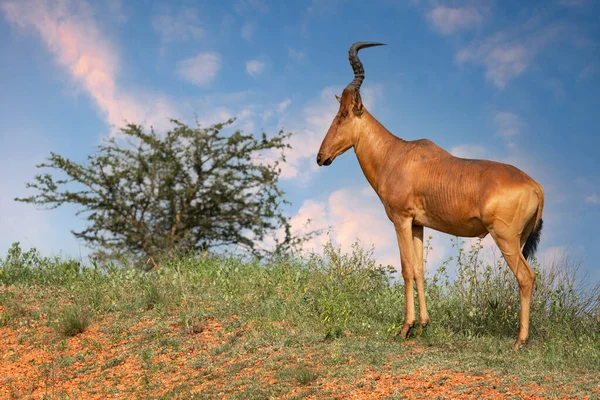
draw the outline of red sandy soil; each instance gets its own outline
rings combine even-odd
[[[248,365],[233,373],[228,373],[228,367],[244,361],[245,355],[230,355],[210,369],[197,360],[215,358],[214,349],[226,343],[229,336],[218,321],[207,319],[192,333],[188,332],[175,320],[165,325],[159,336],[164,339],[180,339],[178,346],[156,347],[157,338],[148,338],[148,332],[157,326],[157,317],[145,317],[116,335],[108,333],[112,326],[125,323],[109,316],[92,324],[86,331],[73,337],[65,338],[45,322],[45,315],[23,324],[8,324],[0,327],[0,399],[22,398],[119,399],[171,396],[182,398],[191,397],[193,392],[199,398],[228,398],[243,390],[251,383],[260,388],[267,388],[285,384],[277,393],[279,398],[302,398],[377,399],[391,397],[433,399],[493,399],[514,398],[529,399],[556,398],[557,392],[550,394],[536,382],[524,387],[490,373],[475,375],[433,368],[422,368],[407,374],[394,373],[385,363],[378,372],[366,366],[352,382],[328,376],[331,366],[319,365],[319,354],[308,352],[301,356],[303,362],[318,372],[318,378],[303,386],[296,381],[279,382],[277,372],[285,362],[276,359],[282,350],[273,348],[261,349],[254,353]],[[153,350],[144,360],[140,349],[153,344]],[[169,390],[185,384],[189,385],[175,394]],[[286,366],[295,360],[297,356],[288,354]],[[269,370],[261,366],[270,359],[272,363]],[[569,391],[566,387],[562,398],[568,398]],[[600,389],[590,396],[600,397]],[[237,381],[241,383],[237,386],[230,386]],[[153,369],[147,365],[161,366]]]

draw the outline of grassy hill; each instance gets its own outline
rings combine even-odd
[[[423,330],[415,330],[406,342],[396,337],[403,323],[404,301],[403,283],[393,279],[391,268],[376,265],[369,252],[356,245],[348,255],[328,244],[324,257],[309,255],[265,263],[224,256],[183,257],[159,263],[159,267],[149,272],[114,266],[84,266],[79,261],[42,257],[34,251],[23,252],[16,244],[0,263],[0,398],[227,398],[248,399],[293,398],[600,398],[600,315],[598,287],[588,287],[566,266],[538,270],[533,300],[530,344],[516,352],[512,349],[518,326],[518,292],[515,278],[505,265],[487,265],[478,258],[479,246],[463,250],[428,277],[426,288],[432,325]],[[449,279],[445,268],[452,263],[457,267],[456,279]]]

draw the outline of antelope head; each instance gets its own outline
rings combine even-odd
[[[327,166],[331,164],[335,158],[348,150],[356,143],[362,122],[361,117],[364,111],[360,91],[360,87],[365,77],[363,65],[359,59],[357,54],[359,50],[364,48],[383,45],[382,43],[370,42],[356,42],[351,47],[349,51],[349,56],[350,64],[354,72],[354,79],[344,90],[341,97],[335,95],[340,105],[338,112],[334,118],[320,147],[317,157],[317,164]]]

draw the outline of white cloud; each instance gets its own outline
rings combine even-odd
[[[186,80],[194,84],[201,86],[207,86],[214,80],[221,66],[221,60],[219,54],[214,52],[204,52],[206,53],[201,53],[194,57],[179,62],[178,69],[179,74]]]
[[[457,157],[475,159],[480,159],[484,158],[487,154],[487,150],[483,146],[477,145],[468,144],[459,145],[455,146],[450,150],[452,154]]]
[[[380,200],[370,186],[343,188],[332,192],[324,202],[313,199],[305,200],[298,212],[291,220],[292,232],[303,233],[316,229],[323,229],[329,232],[329,236],[324,234],[313,239],[304,245],[304,250],[321,253],[323,245],[330,239],[334,245],[341,245],[342,251],[347,252],[351,250],[351,245],[358,239],[364,248],[375,247],[374,255],[378,263],[394,266],[400,272],[400,258],[396,235],[393,225],[386,215]],[[431,242],[433,249],[427,256],[427,265],[435,268],[441,264],[446,252],[447,236],[430,230],[425,229],[425,241],[432,235]],[[306,220],[311,220],[311,225],[305,226]]]
[[[291,99],[287,98],[286,99],[279,103],[277,107],[277,112],[280,113],[284,112],[289,106],[291,103],[292,102]]]
[[[251,23],[246,23],[242,26],[241,30],[241,34],[242,38],[248,41],[251,41],[254,35],[255,31],[255,25]]]
[[[195,10],[191,9],[183,9],[176,13],[167,13],[153,16],[152,23],[154,29],[161,37],[164,42],[168,42],[190,40],[196,40],[205,36],[205,30],[201,26]]]
[[[263,72],[265,68],[265,64],[264,63],[257,60],[251,60],[246,62],[246,72],[252,76],[256,76]]]
[[[595,205],[600,205],[600,198],[596,193],[592,193],[592,194],[586,197],[585,199],[586,203],[592,204]]]
[[[431,10],[427,15],[428,19],[437,31],[445,35],[449,35],[461,30],[471,29],[483,23],[483,17],[480,11],[473,7],[457,8],[453,8],[442,6],[438,6]]]
[[[326,201],[306,200],[296,215],[291,219],[292,228],[297,231],[302,231],[303,225],[309,219],[313,221],[308,229],[330,229],[330,238],[335,245],[341,245],[343,251],[349,251],[352,244],[359,239],[364,247],[375,246],[377,259],[381,263],[390,264],[399,267],[399,255],[395,231],[374,191],[369,187],[357,187],[338,190],[331,193]],[[325,235],[321,235],[305,245],[305,250],[314,251],[318,253],[322,252],[322,247],[329,238]]]
[[[485,78],[501,89],[505,88],[508,83],[523,74],[529,67],[535,58],[551,41],[560,36],[564,27],[558,24],[540,28],[536,19],[531,20],[515,29],[499,32],[481,41],[477,41],[459,50],[455,57],[455,61],[459,64],[471,63],[481,65],[486,69]]]
[[[462,49],[456,54],[456,61],[460,64],[468,62],[483,64],[487,70],[485,75],[488,80],[492,82],[498,87],[503,89],[509,81],[519,76],[525,71],[531,60],[532,55],[523,45],[517,44],[502,44],[497,46],[493,45],[489,46],[485,45],[473,46]]]
[[[518,135],[521,131],[524,124],[520,117],[514,113],[508,112],[497,112],[494,116],[494,123],[499,134],[504,137],[507,138]]]

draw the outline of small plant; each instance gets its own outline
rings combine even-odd
[[[101,370],[105,370],[108,369],[113,368],[124,363],[127,359],[124,357],[115,357],[108,360],[101,366]]]
[[[144,310],[152,310],[157,306],[163,303],[164,299],[162,294],[156,284],[151,283],[144,288],[144,292],[141,300]]]
[[[309,384],[318,378],[318,374],[313,370],[309,369],[306,365],[297,365],[293,370],[293,375],[296,381],[301,385],[307,385]]]
[[[12,300],[5,303],[3,311],[0,311],[0,326],[9,324],[10,323],[22,323],[24,319],[26,324],[31,313],[26,306],[20,302],[16,300]]]
[[[66,336],[74,336],[85,331],[88,327],[90,323],[90,318],[88,310],[80,304],[75,303],[64,307],[61,311],[58,324],[58,328],[59,332]]]

